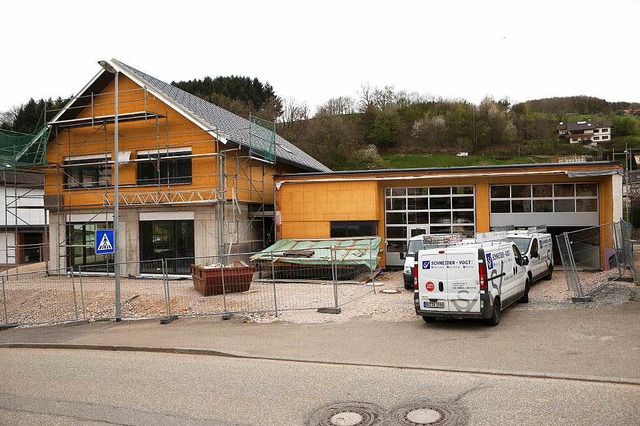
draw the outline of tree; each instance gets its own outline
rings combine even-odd
[[[262,83],[256,78],[234,76],[224,77],[220,76],[213,79],[209,77],[185,81],[173,82],[171,84],[194,95],[206,100],[241,116],[246,116],[250,113],[255,114],[266,120],[275,121],[282,113],[282,100],[277,96],[269,83]]]
[[[8,111],[3,113],[0,119],[0,126],[5,129],[23,133],[34,133],[44,126],[48,120],[68,102],[68,99],[59,98],[54,100],[50,99],[41,99],[36,101],[32,98],[25,104],[15,107]]]
[[[388,149],[397,145],[399,138],[398,132],[400,125],[400,117],[398,113],[395,109],[387,108],[378,113],[373,124],[373,127],[369,134],[369,137],[373,143],[373,144],[382,149]]]

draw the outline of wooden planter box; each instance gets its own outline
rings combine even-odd
[[[251,266],[241,267],[208,268],[196,265],[191,265],[191,272],[195,289],[204,296],[217,295],[231,293],[248,291],[250,287],[255,267]],[[224,279],[224,292],[223,289],[223,277]]]

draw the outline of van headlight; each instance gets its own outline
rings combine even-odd
[[[407,274],[412,274],[412,269],[410,265],[405,265],[404,268],[404,273]]]

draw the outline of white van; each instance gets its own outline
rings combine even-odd
[[[519,231],[507,231],[507,240],[514,242],[518,247],[523,256],[527,258],[528,262],[526,267],[529,284],[544,278],[551,281],[554,265],[553,251],[552,244],[553,240],[551,234],[546,233],[534,232],[527,230]]]
[[[485,319],[491,325],[497,325],[500,320],[500,311],[519,300],[528,302],[528,288],[526,284],[526,260],[521,254],[515,243],[507,242],[487,242],[455,245],[439,248],[431,248],[419,251],[414,273],[417,277],[417,287],[414,291],[414,301],[416,313],[429,323],[439,318],[468,318]]]
[[[414,289],[414,282],[415,278],[413,273],[415,262],[415,256],[418,251],[425,248],[425,241],[424,239],[425,235],[419,235],[411,238],[408,242],[407,249],[407,253],[400,255],[404,259],[403,278],[405,289],[410,290]]]

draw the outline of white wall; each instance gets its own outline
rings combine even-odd
[[[4,233],[6,232],[0,232],[0,264],[14,264],[16,261],[15,244],[16,246],[15,234],[12,232]]]
[[[0,227],[5,226],[41,226],[45,224],[44,193],[44,189],[32,189],[8,186],[6,187],[0,187],[0,205],[4,208],[0,213]],[[35,206],[43,208],[21,208],[19,207]],[[19,218],[16,220],[16,214]]]

